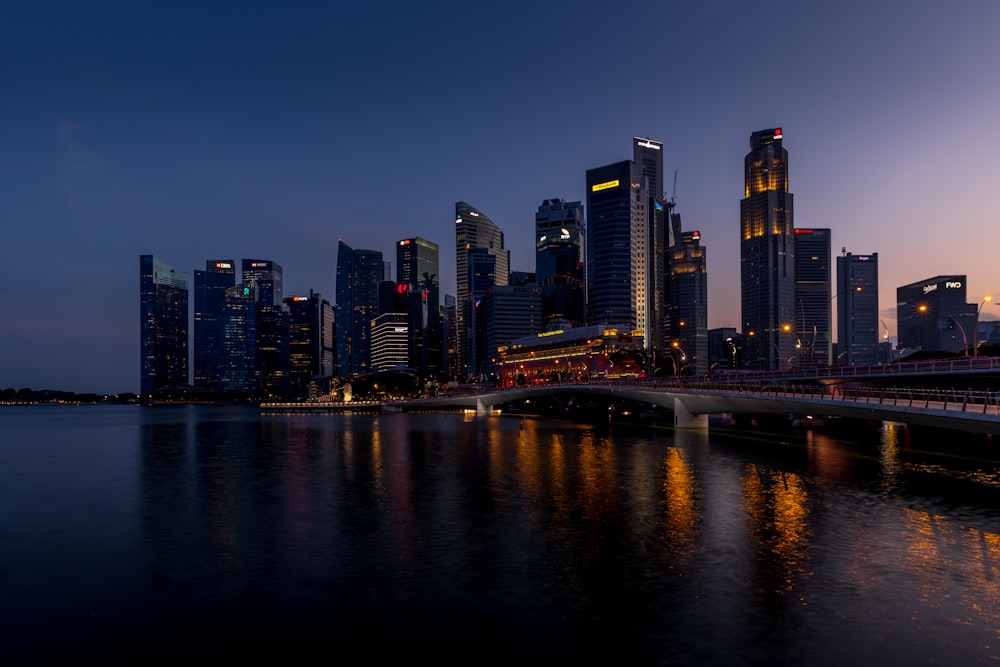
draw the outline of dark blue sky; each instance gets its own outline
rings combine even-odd
[[[3,282],[0,327],[0,386],[116,392],[138,389],[138,255],[152,252],[189,275],[209,258],[270,258],[284,265],[286,295],[318,290],[333,300],[337,240],[394,256],[394,241],[417,234],[440,244],[444,292],[454,292],[454,203],[462,199],[483,211],[504,229],[514,270],[533,270],[533,213],[544,198],[584,199],[584,170],[629,157],[633,134],[663,140],[669,188],[677,170],[677,207],[688,230],[699,229],[709,254],[709,326],[739,326],[739,202],[743,195],[743,160],[752,130],[783,127],[797,227],[831,227],[835,252],[880,253],[882,315],[894,335],[895,286],[941,274],[967,274],[970,302],[998,292],[996,155],[1000,155],[1000,4],[992,0],[807,3],[787,1],[566,2],[309,3],[69,2],[10,3],[0,10],[0,163]]]

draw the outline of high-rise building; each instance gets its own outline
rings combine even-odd
[[[291,391],[299,396],[312,396],[317,393],[324,393],[328,390],[329,382],[335,372],[335,333],[334,310],[328,300],[310,290],[309,296],[297,296],[287,297],[284,302],[289,314],[289,372]]]
[[[499,359],[499,351],[514,340],[542,332],[543,321],[542,310],[542,289],[536,285],[515,286],[508,285],[490,288],[481,301],[481,308],[484,333],[484,350],[477,375],[488,375],[493,372]]]
[[[140,392],[147,395],[163,389],[186,387],[188,383],[188,285],[186,274],[177,272],[167,263],[152,255],[140,255],[140,262]]]
[[[504,248],[504,235],[500,228],[481,212],[464,202],[456,202],[456,316],[456,340],[459,373],[472,373],[476,370],[475,350],[469,347],[470,336],[474,336],[474,328],[468,319],[475,310],[470,275],[470,254],[478,248],[493,256],[493,284],[499,286],[508,284],[510,268],[509,251]]]
[[[966,303],[966,275],[943,275],[919,281],[897,288],[897,317],[898,347],[903,355],[918,351],[971,354],[975,339],[978,305]]]
[[[674,361],[674,371],[698,374],[707,373],[709,369],[707,289],[707,264],[706,249],[700,245],[700,231],[679,233],[670,256],[669,332],[666,350]],[[679,225],[679,214],[674,214],[677,220]]]
[[[830,365],[832,360],[831,311],[831,240],[830,229],[820,228],[796,228],[794,232],[795,260],[795,316],[792,323],[797,342],[790,366],[800,368],[812,368]]]
[[[219,389],[224,392],[247,393],[254,393],[260,390],[257,368],[257,313],[258,299],[255,284],[248,282],[243,282],[227,289],[225,306],[219,322],[221,332]]]
[[[559,329],[583,326],[586,314],[585,309],[586,298],[584,269],[585,231],[584,210],[581,202],[568,203],[561,199],[547,199],[539,206],[535,216],[536,280],[542,291],[542,308],[546,329]]]
[[[422,379],[435,378],[441,375],[445,368],[446,347],[440,297],[439,245],[419,237],[400,240],[397,245],[397,283],[411,285],[408,298],[415,299],[418,291],[424,293],[423,299],[426,303],[426,316],[421,324],[416,324],[411,333],[411,342],[420,348],[416,356],[418,364],[415,368]],[[409,308],[417,316],[420,306],[414,305]]]
[[[709,373],[715,368],[733,370],[741,368],[739,361],[739,335],[735,327],[721,327],[708,330]]]
[[[258,300],[261,305],[270,305],[281,306],[283,301],[283,271],[281,266],[272,260],[244,259],[242,263],[242,282],[256,286]]]
[[[875,364],[882,360],[878,352],[879,307],[878,302],[878,253],[859,255],[847,253],[846,248],[842,255],[837,257],[837,291],[831,299],[837,303],[838,359],[832,360],[838,364]]]
[[[336,314],[336,328],[338,373],[340,377],[360,376],[370,372],[370,358],[371,322],[377,314],[379,283],[386,278],[386,268],[381,251],[354,249],[340,240],[338,250],[336,289],[337,293]]]
[[[235,263],[232,259],[208,260],[204,271],[194,270],[194,383],[196,387],[210,388],[217,387],[219,380],[219,359],[220,339],[219,320],[224,310],[226,301],[225,294],[227,289],[235,285]]]
[[[782,132],[780,127],[751,133],[749,153],[745,157],[745,196],[741,203],[741,307],[745,363],[750,369],[772,370],[786,367],[785,361],[795,352],[794,311],[795,288],[794,265],[793,196],[788,190],[788,153],[782,146]]]
[[[640,211],[642,192],[632,181],[632,161],[626,160],[586,171],[587,211],[587,233],[586,240],[587,320],[589,324],[613,323],[633,328],[637,327],[637,284],[641,275],[639,264],[639,246],[643,233]]]
[[[638,210],[641,232],[637,240],[637,261],[638,281],[636,285],[636,305],[637,327],[643,330],[647,349],[659,346],[664,338],[664,315],[669,295],[667,290],[668,274],[667,263],[669,241],[668,222],[662,201],[663,191],[663,143],[642,137],[633,137],[632,184],[638,184],[640,191]]]

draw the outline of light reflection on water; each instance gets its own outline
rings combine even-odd
[[[780,434],[676,431],[651,425],[576,425],[556,420],[421,414],[363,415],[263,415],[241,408],[11,409],[0,414],[5,436],[0,452],[0,589],[6,592],[0,623],[3,643],[26,657],[134,660],[201,654],[295,658],[321,649],[342,656],[357,648],[413,657],[432,654],[445,663],[521,659],[587,659],[609,650],[627,664],[868,664],[963,664],[1000,658],[1000,523],[996,466],[985,460],[933,454],[898,424],[845,436],[817,430]]]

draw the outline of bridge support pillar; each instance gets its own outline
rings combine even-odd
[[[679,398],[674,398],[674,427],[681,429],[698,429],[707,430],[709,426],[708,419],[708,414],[694,414],[690,412]]]
[[[492,405],[484,403],[484,401],[480,398],[476,398],[476,412],[477,416],[488,416],[492,414]]]

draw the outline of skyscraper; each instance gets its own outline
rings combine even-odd
[[[700,245],[700,231],[692,231],[679,234],[670,254],[670,292],[669,296],[670,328],[666,352],[672,356],[675,372],[685,371],[700,374],[708,372],[709,368],[707,289],[707,260],[705,248]],[[679,214],[674,214],[677,220],[679,225]]]
[[[256,285],[249,282],[243,282],[227,289],[225,294],[226,302],[219,323],[221,334],[220,346],[219,389],[225,392],[254,393],[259,390],[257,367],[257,311],[258,301]]]
[[[272,260],[244,259],[242,263],[242,282],[256,286],[257,290],[258,300],[261,305],[270,305],[281,306],[283,301],[283,271],[281,266]]]
[[[837,258],[837,291],[832,299],[837,300],[838,348],[843,357],[838,356],[838,364],[873,364],[879,361],[878,350],[878,254],[855,255],[845,252]]]
[[[204,271],[194,270],[194,384],[198,387],[217,387],[219,379],[219,358],[220,340],[219,321],[226,303],[225,290],[235,285],[235,263],[231,258],[222,260],[208,260]]]
[[[456,302],[457,329],[455,341],[457,345],[458,365],[460,372],[473,373],[476,368],[474,354],[470,354],[469,342],[470,328],[468,317],[473,311],[469,266],[469,254],[476,249],[482,249],[494,257],[493,278],[495,285],[507,285],[509,277],[509,250],[504,249],[504,233],[488,217],[468,204],[460,201],[456,203]]]
[[[354,249],[340,240],[338,250],[336,289],[337,293],[336,314],[336,327],[338,375],[344,377],[367,374],[370,370],[370,354],[371,322],[377,314],[379,283],[386,278],[382,252],[370,250]]]
[[[585,319],[584,245],[585,233],[584,210],[581,202],[568,203],[561,199],[547,199],[539,206],[535,216],[536,280],[542,291],[542,312],[546,328],[556,329],[583,326]]]
[[[311,388],[315,382],[317,392],[325,393],[328,389],[329,380],[335,373],[335,336],[334,310],[328,300],[310,290],[309,296],[288,296],[284,301],[289,313],[289,372],[291,391],[300,396],[310,396],[314,394]]]
[[[637,283],[641,274],[639,264],[639,245],[643,230],[639,211],[641,196],[640,190],[632,181],[632,161],[626,160],[586,171],[587,212],[586,263],[588,324],[616,324],[632,328],[637,327]]]
[[[830,365],[832,349],[831,328],[831,238],[829,229],[817,228],[796,228],[794,232],[795,258],[795,316],[792,323],[796,338],[796,346],[791,366],[801,368],[811,368]]]
[[[434,310],[440,305],[440,288],[439,245],[419,237],[400,240],[397,244],[396,263],[396,283],[401,284],[409,284],[414,289],[427,290],[429,304]]]
[[[435,378],[442,374],[445,367],[446,347],[440,296],[439,245],[419,237],[400,240],[397,244],[397,283],[410,285],[410,314],[421,321],[414,321],[410,334],[416,361],[415,368],[422,379]],[[425,305],[426,317],[418,318]],[[416,297],[418,292],[426,294],[420,298]]]
[[[639,210],[641,231],[637,247],[638,281],[636,285],[636,304],[637,326],[644,331],[646,348],[658,347],[663,339],[663,317],[669,295],[667,291],[667,261],[669,240],[668,223],[662,203],[663,191],[663,144],[658,141],[641,137],[633,137],[633,173],[632,182],[640,187]]]
[[[140,255],[140,262],[140,392],[147,395],[162,389],[185,387],[188,383],[188,286],[186,274],[177,272],[167,263],[152,255]]]
[[[741,202],[741,306],[745,362],[750,369],[771,370],[786,367],[785,362],[795,351],[795,334],[793,327],[795,288],[794,265],[793,196],[788,190],[788,155],[782,144],[782,132],[780,128],[752,132],[750,140],[750,151],[745,157],[745,197]]]

